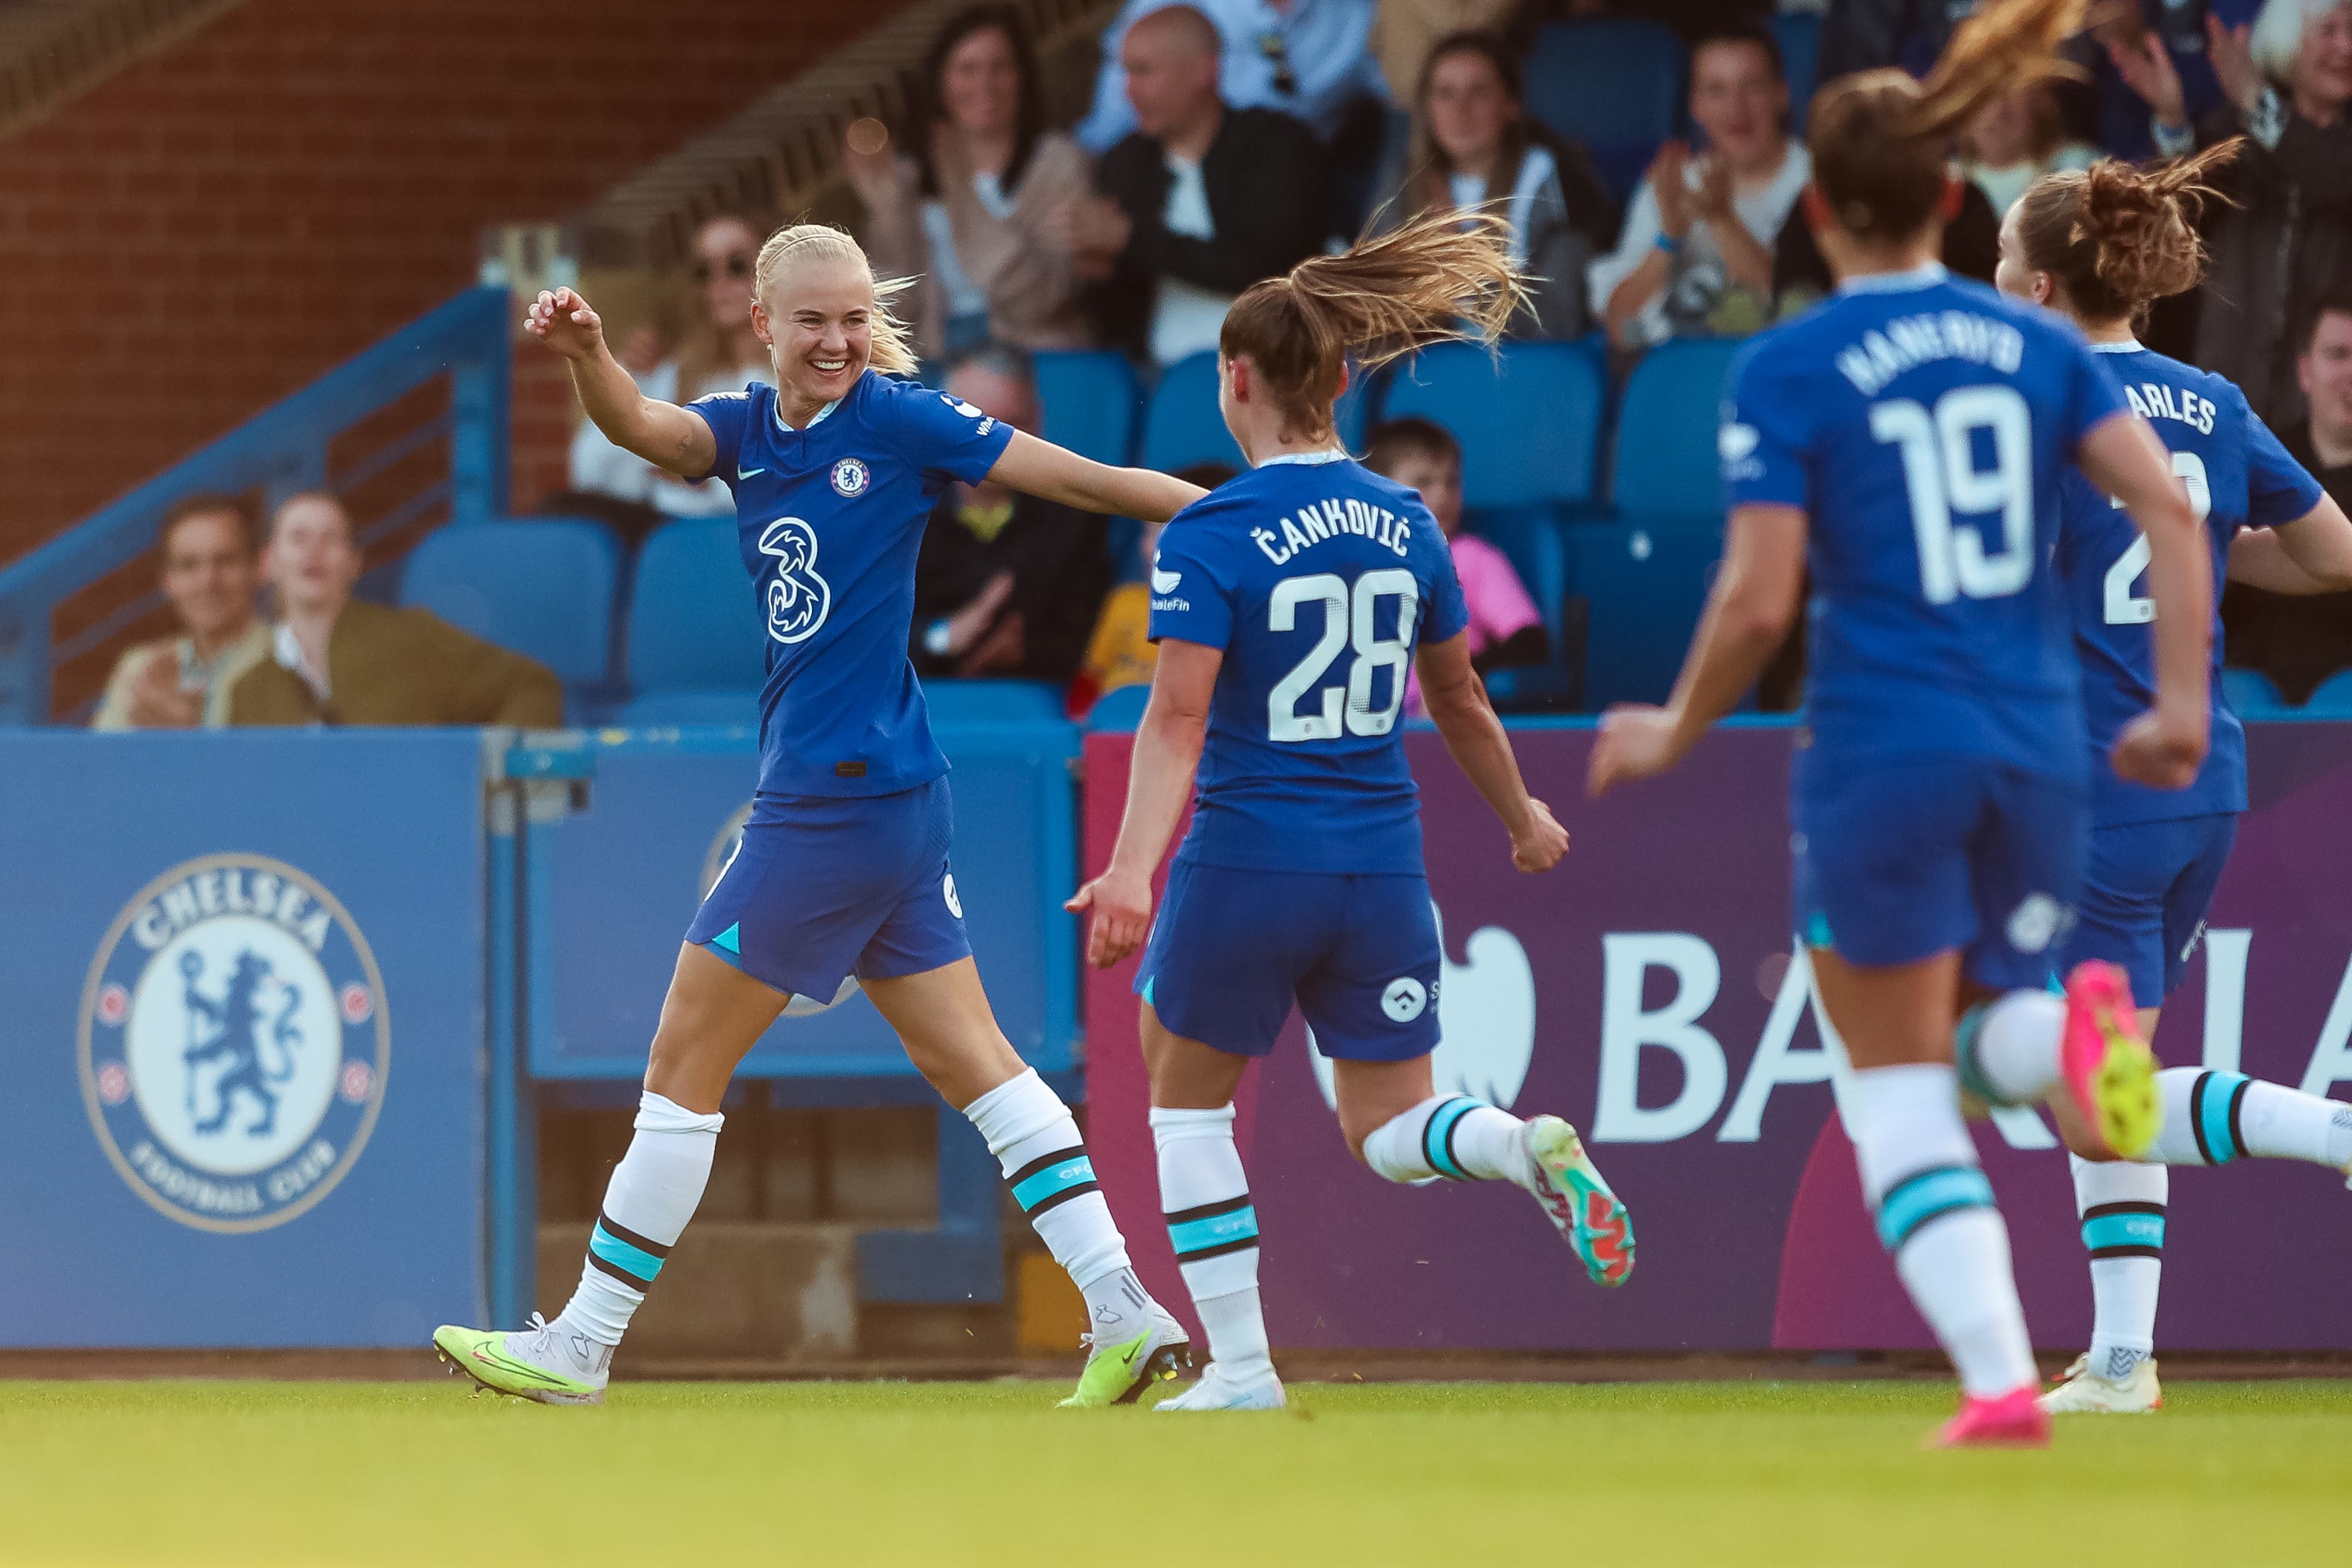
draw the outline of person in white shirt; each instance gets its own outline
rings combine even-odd
[[[220,493],[184,497],[167,509],[160,528],[161,589],[184,634],[137,645],[122,654],[110,676],[90,728],[104,731],[226,726],[229,690],[245,672],[269,654],[270,629],[257,613],[258,544],[255,524],[244,500]]]
[[[1706,137],[1700,154],[1677,141],[1664,145],[1633,198],[1615,252],[1591,264],[1590,288],[1614,344],[1638,350],[1679,335],[1753,331],[1765,323],[1771,292],[1773,242],[1811,174],[1809,154],[1789,134],[1789,93],[1778,45],[1764,28],[1734,25],[1706,34],[1694,45],[1690,63],[1690,114]]]
[[[751,381],[773,385],[772,362],[751,328],[752,268],[762,236],[743,218],[720,215],[706,222],[696,235],[688,275],[693,287],[689,324],[676,355],[635,371],[644,395],[682,404],[711,392],[741,391]],[[715,478],[691,485],[613,444],[591,421],[583,420],[570,446],[568,466],[571,489],[649,506],[667,517],[732,516],[734,500],[724,484]]]
[[[1370,39],[1376,16],[1375,0],[1188,0],[1213,23],[1223,42],[1219,95],[1231,109],[1273,109],[1302,119],[1327,142],[1339,132],[1352,103],[1368,96],[1385,105],[1391,96]],[[1139,126],[1129,93],[1122,46],[1136,21],[1178,0],[1129,0],[1103,35],[1103,60],[1090,110],[1076,130],[1079,142],[1098,157]]]

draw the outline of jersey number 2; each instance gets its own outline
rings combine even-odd
[[[1930,409],[1913,400],[1892,400],[1870,406],[1871,433],[1877,442],[1898,444],[1916,535],[1924,594],[1930,604],[1948,604],[1961,595],[1981,600],[2013,595],[2027,587],[2034,569],[2031,421],[2025,401],[2013,388],[1979,384],[1949,391]],[[1996,514],[2001,517],[2001,548],[1989,553],[1980,532],[1956,528],[1954,517]],[[1978,466],[1975,437],[1981,431],[1990,437],[1991,465]]]
[[[1318,602],[1326,612],[1322,633],[1303,660],[1272,687],[1268,700],[1268,737],[1273,742],[1292,743],[1334,738],[1343,732],[1342,692],[1337,685],[1323,691],[1316,711],[1299,713],[1298,701],[1319,685],[1345,645],[1352,642],[1356,656],[1349,667],[1344,698],[1344,729],[1357,736],[1383,736],[1392,728],[1401,707],[1418,606],[1418,585],[1409,570],[1388,569],[1363,573],[1352,588],[1338,574],[1325,573],[1287,578],[1276,584],[1269,600],[1269,629],[1276,632],[1296,630],[1299,607]],[[1376,606],[1382,596],[1400,600],[1393,638],[1375,635]],[[1370,707],[1373,676],[1383,667],[1391,673],[1387,704],[1377,712]]]
[[[2107,571],[2104,580],[2104,619],[2106,624],[2146,624],[2156,619],[2154,601],[2133,594],[2133,588],[2150,563],[2152,552],[2146,534],[2138,535]],[[2172,453],[2172,470],[2183,482],[2196,517],[2201,521],[2210,513],[2211,498],[2207,469],[2200,455],[2185,451]],[[2111,506],[2121,508],[2122,501],[2111,499]]]

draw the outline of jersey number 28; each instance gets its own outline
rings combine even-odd
[[[2146,534],[2139,534],[2105,573],[2103,587],[2104,621],[2108,624],[2143,624],[2154,622],[2156,612],[2153,600],[2134,594],[2133,588],[2151,562],[2151,549]],[[2201,457],[2197,453],[2184,451],[2172,453],[2172,470],[2183,482],[2196,517],[2201,521],[2210,513],[2211,498],[2208,472]],[[2120,508],[2123,502],[2111,498],[2111,506]]]
[[[1301,606],[1321,604],[1325,618],[1321,633],[1304,659],[1271,688],[1268,700],[1268,736],[1275,742],[1291,743],[1334,738],[1343,732],[1343,696],[1336,685],[1321,692],[1316,710],[1299,713],[1298,701],[1319,685],[1345,645],[1351,643],[1356,655],[1349,667],[1344,696],[1344,730],[1358,736],[1381,736],[1391,730],[1401,707],[1418,606],[1418,587],[1412,571],[1387,568],[1362,574],[1352,588],[1336,573],[1288,577],[1275,585],[1269,599],[1269,629],[1276,632],[1295,630]],[[1383,596],[1399,599],[1395,631],[1392,637],[1376,636],[1376,608]],[[1371,708],[1373,675],[1383,668],[1391,672],[1386,705],[1377,712]]]
[[[1924,594],[1930,604],[1948,604],[1960,596],[1987,600],[2017,594],[2030,583],[2035,565],[2031,422],[2024,398],[2008,385],[1989,384],[1957,388],[1939,398],[1931,409],[1907,398],[1877,402],[1869,409],[1872,436],[1899,447],[1915,531]],[[1975,516],[2000,516],[2000,547],[1988,552],[1982,532],[1957,528],[1954,515]],[[1990,466],[1979,467],[1975,440],[1980,431],[1990,438]]]

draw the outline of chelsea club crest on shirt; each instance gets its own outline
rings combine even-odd
[[[261,1230],[292,1220],[325,1197],[360,1156],[382,1107],[391,1040],[382,978],[359,927],[327,889],[293,866],[258,855],[222,854],[183,862],[143,888],[110,926],[87,977],[79,1024],[79,1059],[85,1103],[102,1149],[133,1191],[165,1216],[199,1229],[234,1233]]]
[[[837,494],[845,498],[854,497],[863,493],[870,484],[870,471],[863,462],[854,457],[844,457],[835,464],[831,471],[831,485]]]

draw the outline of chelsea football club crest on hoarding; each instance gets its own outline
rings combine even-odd
[[[382,977],[360,930],[331,893],[295,867],[260,855],[222,854],[185,862],[147,884],[113,922],[87,976],[79,1025],[79,1058],[85,1103],[102,1148],[131,1187],[163,1214],[195,1228],[233,1233],[263,1230],[295,1218],[323,1198],[358,1159],[379,1114],[387,1077],[390,1035]]]

